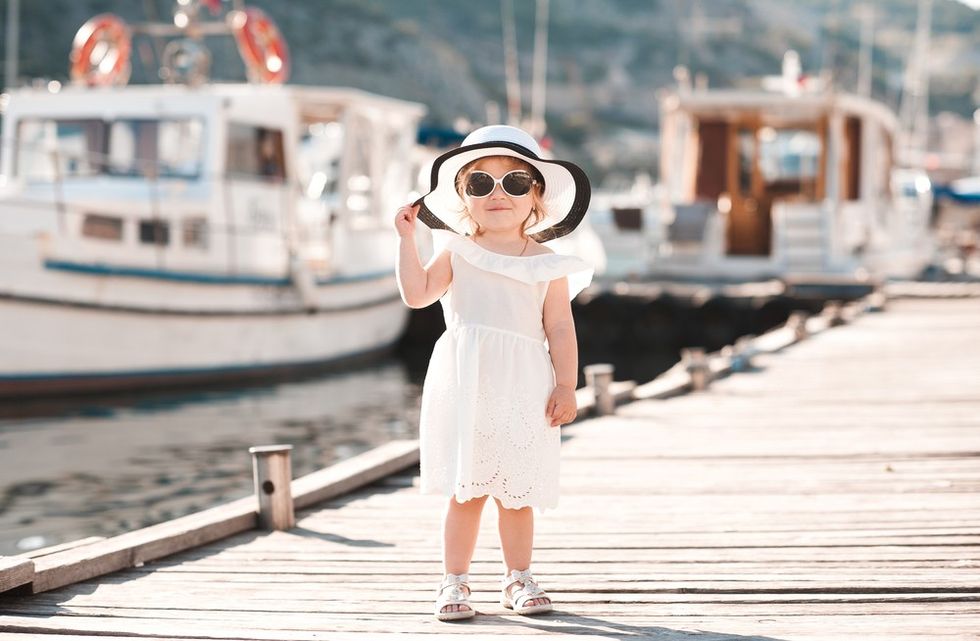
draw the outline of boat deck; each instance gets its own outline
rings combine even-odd
[[[535,618],[517,617],[497,604],[497,576],[502,572],[492,507],[487,508],[472,571],[477,618],[467,623],[438,623],[430,614],[439,571],[442,498],[418,495],[415,472],[393,475],[374,485],[300,512],[294,530],[271,533],[251,531],[134,568],[31,596],[0,598],[0,640],[60,635],[59,639],[131,638],[294,639],[380,638],[399,632],[426,636],[465,634],[474,639],[523,638],[551,633],[598,638],[804,640],[978,639],[980,599],[980,299],[891,301],[885,313],[865,314],[850,324],[825,331],[775,354],[756,356],[752,370],[715,381],[707,391],[622,405],[614,416],[584,420],[565,429],[562,502],[538,518],[534,573],[556,601],[556,612]]]

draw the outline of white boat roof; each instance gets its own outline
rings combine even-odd
[[[406,116],[420,118],[427,111],[423,104],[388,97],[353,88],[292,85],[265,85],[245,83],[209,83],[198,86],[151,84],[96,88],[68,85],[55,92],[50,91],[46,88],[19,88],[10,90],[6,107],[12,111],[37,115],[63,114],[68,115],[102,114],[135,110],[167,111],[211,105],[225,99],[281,102],[284,98],[296,102],[303,117],[325,116],[348,107],[370,108],[398,112]]]
[[[759,90],[714,89],[705,91],[675,92],[666,95],[662,102],[664,108],[669,111],[677,110],[700,114],[737,115],[744,112],[759,111],[789,119],[814,117],[832,110],[839,110],[881,121],[887,128],[896,129],[898,124],[896,116],[887,106],[874,100],[853,94],[834,92],[806,93],[794,96],[781,93]]]

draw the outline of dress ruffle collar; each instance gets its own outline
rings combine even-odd
[[[446,249],[455,253],[477,268],[498,274],[529,284],[549,281],[564,277],[568,277],[569,295],[572,299],[591,283],[595,268],[583,259],[575,256],[559,254],[544,254],[529,256],[508,256],[490,251],[478,245],[470,238],[449,231],[432,229],[434,255]]]

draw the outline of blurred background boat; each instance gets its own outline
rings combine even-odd
[[[774,78],[757,90],[691,88],[682,85],[661,99],[661,184],[631,191],[633,198],[615,197],[604,203],[606,212],[593,220],[605,244],[634,257],[628,273],[640,278],[746,282],[779,278],[788,282],[860,283],[887,277],[916,277],[930,261],[935,247],[929,226],[932,203],[929,178],[923,171],[896,165],[898,119],[885,105],[865,97],[824,89],[817,78],[804,78],[794,51],[786,54],[783,76]]]

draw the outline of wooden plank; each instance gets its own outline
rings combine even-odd
[[[105,540],[105,537],[95,536],[79,539],[29,551],[20,556],[33,559],[45,556],[66,550],[73,549],[100,542]]]
[[[295,508],[298,510],[344,494],[391,474],[399,472],[419,462],[419,448],[417,440],[400,440],[391,442],[357,456],[295,480],[292,484],[292,492]]]
[[[56,641],[106,641],[106,635],[100,634],[67,634],[57,633]],[[39,633],[33,632],[24,633],[8,632],[0,632],[0,641],[34,641],[40,637]],[[116,634],[112,635],[113,640],[122,639],[145,639],[149,637],[143,635]],[[179,637],[171,636],[166,638],[175,641],[197,638],[184,636]]]
[[[34,578],[34,559],[71,549],[75,549],[103,541],[105,537],[93,536],[33,550],[14,557],[0,558],[0,593],[32,582]],[[29,566],[29,573],[25,568]]]
[[[23,615],[29,612],[37,616],[103,616],[198,620],[228,620],[234,617],[241,623],[274,629],[285,624],[293,626],[302,615],[324,619],[370,616],[380,611],[393,615],[420,616],[428,615],[433,599],[431,590],[393,594],[388,592],[358,593],[346,599],[340,590],[334,592],[320,591],[287,599],[250,599],[244,594],[232,594],[201,591],[195,594],[197,601],[186,598],[162,596],[157,605],[149,595],[143,599],[125,600],[107,600],[101,604],[88,604],[79,599],[64,603],[41,603],[24,610],[15,604],[4,606],[5,615]],[[835,594],[813,593],[791,594],[669,594],[617,593],[581,594],[548,590],[556,605],[570,612],[594,610],[618,615],[663,609],[686,614],[712,614],[729,613],[743,616],[824,614],[834,612],[842,615],[863,613],[894,614],[936,612],[980,615],[980,594]],[[474,590],[472,600],[478,608],[503,612],[497,591]],[[201,599],[213,600],[213,605],[201,605]]]
[[[634,391],[634,398],[640,400],[648,400],[655,399],[664,400],[691,391],[690,376],[681,368],[676,367],[651,381],[638,386]]]
[[[34,563],[32,560],[20,557],[0,557],[0,593],[30,583],[34,576]]]
[[[76,633],[95,632],[173,636],[193,635],[199,638],[279,639],[288,638],[331,638],[339,631],[386,632],[393,630],[418,633],[469,634],[477,632],[495,632],[501,634],[526,633],[536,630],[575,634],[586,619],[615,628],[633,629],[633,638],[658,638],[655,628],[662,626],[668,629],[709,630],[714,626],[728,634],[739,632],[753,635],[768,634],[780,639],[797,639],[800,633],[821,634],[820,639],[853,639],[858,633],[891,631],[916,632],[928,639],[927,630],[940,631],[951,638],[975,640],[976,608],[960,607],[955,604],[896,604],[871,607],[867,604],[810,606],[759,604],[755,605],[719,604],[712,607],[698,603],[665,605],[659,608],[640,608],[632,604],[613,605],[593,604],[571,609],[562,609],[551,615],[530,619],[511,614],[496,603],[475,604],[481,616],[461,626],[439,624],[428,612],[390,613],[379,603],[380,609],[366,615],[302,611],[279,614],[266,611],[253,613],[181,611],[134,612],[128,616],[122,612],[101,611],[69,616],[27,617],[12,614],[0,621],[0,631],[72,632]],[[319,636],[286,636],[303,632]]]
[[[854,567],[844,564],[825,564],[806,566],[787,564],[755,565],[750,568],[733,564],[715,564],[705,567],[691,564],[636,564],[643,572],[606,572],[598,575],[585,573],[585,568],[576,568],[572,571],[541,573],[541,582],[556,590],[586,592],[718,592],[741,588],[759,592],[793,592],[799,587],[811,592],[980,592],[980,582],[973,567],[933,567],[883,568],[869,574],[870,564],[864,563]],[[409,590],[432,591],[439,578],[424,567],[405,569],[400,574],[362,573],[299,574],[288,572],[267,576],[260,571],[228,575],[222,579],[228,590],[244,589],[258,595],[272,590],[277,598],[344,585],[344,591]],[[56,597],[44,592],[38,597],[69,599],[78,594],[98,594],[102,596],[154,593],[158,590],[206,590],[214,579],[214,572],[185,572],[157,572],[139,576],[139,581],[102,579],[94,592],[90,585],[67,588]],[[494,567],[481,564],[474,567],[471,577],[474,587],[494,590],[497,586],[497,572]],[[283,590],[282,583],[291,586],[294,590]],[[490,557],[481,550],[479,557]]]
[[[46,591],[104,574],[139,565],[161,557],[218,540],[232,534],[254,528],[256,521],[256,507],[254,498],[249,497],[210,509],[163,523],[115,536],[100,542],[43,556],[35,560],[35,573],[31,585],[33,593]]]

